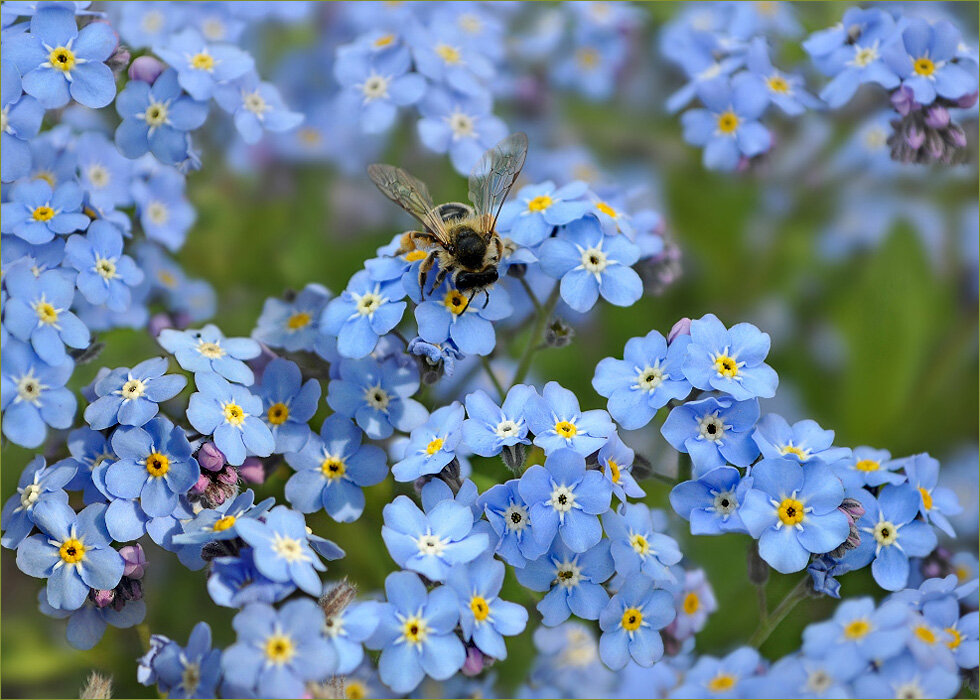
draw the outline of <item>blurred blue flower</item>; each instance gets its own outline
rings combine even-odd
[[[671,698],[681,698],[696,696],[735,698],[741,696],[745,691],[747,685],[746,681],[759,673],[761,660],[757,650],[747,647],[740,647],[721,659],[703,654],[686,673],[682,684],[670,693]]]
[[[631,657],[640,666],[649,667],[662,658],[664,651],[663,642],[658,631],[668,625],[676,615],[673,605],[673,597],[668,591],[655,588],[653,581],[642,576],[635,576],[626,580],[623,586],[607,604],[598,618],[600,627],[603,631],[599,644],[600,656],[605,664],[614,670],[623,669]]]
[[[286,107],[278,90],[273,84],[260,81],[254,70],[231,82],[220,84],[214,89],[214,99],[224,110],[232,114],[237,131],[248,145],[258,143],[264,131],[283,132],[295,129],[304,119],[302,113],[291,111]]]
[[[728,330],[713,313],[691,322],[691,340],[683,370],[685,375],[694,387],[708,391],[715,390],[729,394],[737,401],[744,401],[754,397],[769,398],[774,396],[778,382],[777,374],[765,361],[770,348],[770,336],[749,323],[738,323]]]
[[[186,414],[191,424],[201,435],[214,435],[214,441],[231,465],[241,465],[248,454],[263,457],[269,456],[275,448],[275,439],[268,427],[262,420],[262,400],[244,387],[230,383],[216,374],[200,373],[194,376],[198,391],[191,395]]]
[[[698,88],[698,96],[706,108],[691,109],[681,116],[684,139],[695,146],[704,146],[703,161],[705,168],[730,171],[735,169],[743,158],[752,158],[769,150],[772,140],[770,132],[759,121],[769,102],[769,96],[750,75],[743,73],[731,78],[720,78],[702,83]]]
[[[262,574],[273,581],[294,584],[307,593],[314,596],[319,595],[322,588],[318,572],[326,569],[311,547],[310,539],[303,515],[280,504],[267,512],[264,522],[256,518],[238,519],[235,524],[239,535],[245,542],[253,547],[255,565]]]
[[[337,349],[341,356],[355,358],[365,357],[373,351],[380,337],[390,332],[398,325],[407,305],[403,300],[404,292],[400,280],[385,282],[375,282],[366,270],[361,270],[352,277],[343,293],[328,304],[322,313],[320,324],[322,332],[337,336]]]
[[[172,398],[181,392],[186,385],[186,377],[178,374],[165,374],[168,368],[168,362],[165,358],[157,357],[142,362],[131,368],[117,368],[95,381],[94,392],[97,397],[85,408],[84,418],[94,430],[103,430],[118,424],[126,426],[141,426],[157,415],[159,408],[158,404]]]
[[[221,671],[219,663],[221,650],[212,648],[210,627],[204,622],[198,622],[193,629],[185,648],[169,640],[148,661],[160,692],[172,698],[195,698],[212,696],[216,691]]]
[[[759,454],[758,447],[752,439],[752,430],[759,417],[759,406],[757,398],[747,401],[733,401],[729,399],[709,397],[677,406],[669,413],[661,429],[661,433],[670,445],[680,452],[690,454],[696,478],[717,467],[729,464],[745,467],[750,465]]]
[[[895,602],[887,602],[876,608],[874,600],[867,596],[844,601],[837,606],[832,619],[808,625],[803,633],[802,653],[810,657],[830,659],[832,665],[849,665],[851,659],[858,659],[866,664],[884,661],[900,653],[906,646],[905,624],[910,612],[905,605]]]
[[[691,535],[715,535],[727,532],[747,532],[738,512],[751,483],[751,478],[742,479],[739,470],[729,466],[719,466],[704,472],[699,478],[679,483],[670,492],[670,502],[675,512],[690,523]]]
[[[803,89],[804,82],[802,77],[782,73],[774,68],[769,56],[769,50],[765,37],[757,36],[752,40],[746,53],[746,67],[757,82],[757,89],[767,95],[770,102],[776,105],[787,115],[796,116],[803,114],[807,109],[814,109],[820,107],[820,102]]]
[[[143,282],[144,275],[131,258],[123,253],[123,238],[118,228],[103,220],[92,221],[85,235],[77,234],[70,237],[65,244],[65,260],[78,271],[76,286],[87,301],[96,306],[104,305],[109,311],[124,312],[129,308],[132,296],[132,288]]]
[[[528,438],[528,428],[525,418],[525,411],[528,401],[535,396],[534,388],[526,385],[518,384],[510,388],[501,406],[497,405],[484,390],[480,390],[467,394],[465,401],[468,418],[462,423],[462,433],[466,446],[476,454],[486,457],[496,456],[505,447],[521,444],[527,445],[531,442]]]
[[[75,146],[75,151],[79,183],[83,189],[91,206],[97,210],[109,211],[119,207],[124,207],[132,202],[131,187],[133,176],[131,162],[122,156],[105,135],[95,132],[87,132],[78,137]]]
[[[494,659],[506,659],[507,651],[503,637],[517,635],[524,631],[528,618],[527,610],[523,606],[499,598],[505,571],[505,565],[487,554],[467,564],[454,567],[450,572],[447,585],[454,590],[459,602],[460,627],[465,641],[472,641],[483,654]]]
[[[419,389],[419,380],[415,372],[401,366],[392,358],[380,363],[368,358],[358,360],[344,359],[339,364],[339,378],[328,383],[327,402],[334,411],[355,420],[370,439],[383,439],[389,437],[395,428],[404,431],[410,431],[425,421],[427,414],[425,407],[410,397]]]
[[[902,85],[912,90],[916,102],[925,105],[931,104],[938,97],[954,100],[977,92],[978,81],[975,72],[975,66],[967,69],[955,60],[959,46],[962,42],[960,33],[949,21],[940,21],[933,24],[916,16],[906,20],[901,30],[901,40],[890,42],[881,52],[888,67],[902,79]]]
[[[906,481],[906,477],[902,474],[894,472],[902,466],[902,460],[892,460],[890,452],[862,446],[853,449],[849,457],[831,464],[832,468],[847,490],[867,487],[876,487],[887,483],[898,484]]]
[[[27,175],[32,168],[32,158],[30,142],[37,136],[45,111],[35,98],[24,95],[20,73],[10,60],[0,64],[2,91],[0,95],[0,109],[3,115],[3,127],[0,131],[0,147],[5,155],[0,166],[0,182],[11,182]]]
[[[323,508],[337,522],[351,522],[357,519],[364,510],[365,500],[362,488],[381,482],[387,474],[385,453],[380,447],[361,444],[363,433],[347,418],[335,413],[323,421],[319,436],[312,433],[302,449],[288,453],[285,460],[297,471],[286,484],[285,496],[296,509],[306,514]]]
[[[404,457],[392,466],[392,473],[396,481],[410,482],[426,475],[438,473],[455,458],[455,453],[462,437],[462,429],[464,413],[463,406],[456,401],[449,405],[441,407],[432,412],[424,424],[413,429],[409,440],[404,450]]]
[[[541,396],[529,396],[525,410],[525,415],[530,431],[535,434],[534,443],[549,454],[558,449],[570,448],[584,456],[591,454],[601,448],[616,429],[606,412],[600,409],[581,411],[578,399],[574,393],[562,387],[556,381],[549,381],[543,389]]]
[[[33,245],[42,244],[52,240],[57,234],[67,234],[89,227],[90,219],[80,212],[83,194],[77,183],[71,181],[58,185],[55,189],[43,179],[17,181],[10,190],[9,200],[0,204],[0,231],[14,235]]]
[[[154,53],[176,70],[179,84],[185,90],[196,100],[206,100],[212,97],[218,84],[237,78],[254,69],[254,61],[248,53],[232,45],[220,43],[209,43],[196,29],[187,28],[169,37],[164,46],[154,46]]]
[[[263,419],[268,426],[276,442],[275,453],[297,452],[303,448],[311,434],[308,423],[317,409],[321,392],[320,384],[314,379],[303,382],[302,372],[296,364],[283,358],[274,358],[263,370],[261,383],[255,387],[255,392],[263,401],[264,412]]]
[[[66,429],[71,427],[76,407],[76,397],[64,386],[74,370],[74,364],[70,359],[57,366],[49,366],[38,358],[28,345],[11,339],[2,350],[2,387],[0,391],[0,405],[3,411],[2,430],[5,437],[15,444],[29,448],[39,447],[47,435],[47,426],[57,429]]]
[[[415,66],[419,73],[437,85],[444,85],[452,90],[470,96],[487,94],[487,82],[494,74],[493,64],[481,53],[481,44],[469,41],[460,41],[461,36],[456,28],[434,24],[431,29],[420,27],[413,27],[407,36]]]
[[[887,661],[873,673],[862,674],[854,681],[854,692],[857,697],[876,697],[897,696],[918,697],[954,697],[963,685],[958,674],[953,670],[938,666],[927,668],[921,667],[910,654],[902,654]]]
[[[956,493],[949,488],[937,487],[939,476],[939,462],[923,452],[900,461],[907,476],[909,484],[916,488],[920,495],[920,504],[919,511],[924,521],[933,524],[950,537],[955,537],[955,532],[948,518],[962,512]]]
[[[434,88],[429,91],[419,104],[421,118],[417,125],[420,140],[429,149],[436,153],[448,153],[453,166],[460,174],[468,174],[478,162],[483,153],[508,135],[508,130],[504,122],[491,113],[492,101],[489,95],[471,96],[460,95]]]
[[[287,300],[272,298],[266,300],[252,335],[255,340],[274,348],[281,348],[289,352],[300,350],[313,351],[320,335],[320,320],[321,314],[330,297],[329,290],[318,284],[309,284],[291,299]]]
[[[39,455],[32,459],[25,468],[18,481],[17,492],[6,501],[2,510],[3,532],[0,544],[9,549],[15,549],[34,529],[34,508],[50,499],[68,503],[68,496],[64,489],[74,476],[77,469],[72,460],[63,460],[47,467],[43,456]]]
[[[172,252],[182,247],[189,230],[196,220],[196,211],[190,203],[185,194],[185,178],[178,170],[161,168],[148,179],[135,182],[132,186],[133,197],[135,201],[141,227],[149,240],[159,243]],[[188,293],[187,285],[175,290],[176,295]]]
[[[73,462],[77,467],[76,474],[67,488],[71,490],[83,491],[84,504],[88,504],[105,500],[109,496],[105,492],[104,473],[108,465],[117,459],[103,433],[86,426],[71,431],[67,437],[67,446]]]

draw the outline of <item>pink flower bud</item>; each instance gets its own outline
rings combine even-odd
[[[216,446],[213,442],[205,442],[198,451],[197,455],[197,459],[201,467],[214,472],[219,471],[225,466],[226,462],[225,456]]]
[[[195,485],[191,489],[191,493],[198,494],[204,493],[210,485],[210,481],[206,475],[201,474],[198,479]]]
[[[115,598],[115,594],[114,590],[108,590],[100,589],[94,591],[94,595],[91,595],[92,600],[98,608],[105,608],[113,604]]]
[[[978,96],[978,92],[973,93],[959,98],[956,102],[956,107],[963,109],[968,109],[972,107],[977,102]]]
[[[239,476],[235,468],[229,465],[219,472],[217,479],[220,482],[226,484],[235,484],[238,482]]]
[[[248,457],[238,469],[238,474],[244,481],[254,484],[260,484],[264,483],[265,477],[265,472],[262,460],[255,457]]]
[[[950,116],[948,110],[941,106],[933,106],[926,111],[925,124],[929,127],[935,129],[941,129],[947,126],[950,121]]]
[[[173,328],[173,322],[170,316],[165,313],[159,313],[152,316],[148,324],[148,331],[152,337],[156,338],[163,329]]]
[[[468,647],[464,664],[461,670],[464,676],[476,676],[483,670],[485,663],[485,659],[482,653],[475,647]]]
[[[152,84],[167,67],[161,61],[149,55],[145,55],[137,58],[133,61],[129,68],[128,74],[131,80],[143,81]]]
[[[921,147],[925,141],[926,137],[926,133],[915,126],[911,126],[906,133],[906,143],[913,149],[917,149]]]
[[[144,569],[147,564],[146,557],[141,545],[137,544],[123,547],[119,550],[119,554],[123,557],[125,563],[124,576],[135,579],[139,579],[143,577],[144,573]]]
[[[678,337],[684,335],[690,335],[691,319],[685,316],[675,323],[669,332],[667,338],[668,343],[672,342]]]

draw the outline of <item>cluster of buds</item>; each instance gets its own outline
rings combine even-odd
[[[849,526],[849,533],[847,539],[838,547],[830,553],[831,557],[839,559],[849,550],[855,549],[859,546],[861,539],[856,523],[859,518],[864,515],[865,510],[858,500],[848,497],[846,497],[838,508],[847,518]]]
[[[949,110],[954,108],[965,109],[974,105],[978,95],[974,93],[954,101],[940,98],[928,106],[923,106],[915,101],[911,90],[903,86],[892,92],[891,103],[900,116],[891,121],[893,132],[888,140],[892,159],[904,163],[932,164],[936,163],[957,164],[967,160],[967,140],[964,130],[952,120]]]
[[[143,595],[141,580],[144,574],[147,563],[143,549],[137,544],[124,547],[118,551],[125,563],[123,576],[118,585],[113,589],[90,589],[89,598],[99,609],[110,607],[117,611],[122,610],[129,601],[137,601],[142,599]]]
[[[230,498],[234,498],[238,493],[240,479],[248,483],[262,484],[265,479],[265,468],[261,458],[249,457],[238,467],[227,464],[225,456],[213,442],[205,442],[199,449],[195,456],[202,469],[198,481],[192,488],[190,492],[191,497],[201,502],[204,507],[211,508],[219,506]]]

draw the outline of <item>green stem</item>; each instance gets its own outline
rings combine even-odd
[[[760,624],[765,624],[768,618],[768,607],[765,584],[754,584],[757,592],[757,598],[759,610],[759,616]]]
[[[765,618],[761,620],[758,627],[749,640],[748,644],[753,647],[758,648],[767,640],[772,633],[800,601],[807,597],[809,585],[809,575],[805,575],[786,595],[773,611]]]
[[[503,387],[493,370],[489,360],[487,356],[481,356],[481,362],[485,372],[493,384],[498,393],[500,400],[503,401],[506,395],[506,393]]]
[[[558,302],[560,293],[560,286],[556,283],[544,306],[539,308],[537,320],[531,330],[526,347],[512,381],[511,386],[517,385],[524,381],[530,369],[535,353],[540,347],[540,342],[548,322]]]
[[[541,308],[541,304],[524,276],[519,277],[520,282],[533,305],[536,311],[540,312]]]

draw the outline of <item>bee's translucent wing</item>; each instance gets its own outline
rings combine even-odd
[[[470,175],[469,182],[469,196],[478,216],[483,217],[489,231],[493,229],[502,206],[519,175],[525,161],[528,145],[528,138],[522,131],[509,136],[485,153]]]
[[[425,184],[402,169],[387,164],[371,164],[367,169],[369,176],[383,194],[403,208],[425,226],[444,244],[448,244],[448,236],[443,222],[436,212],[432,199]]]

